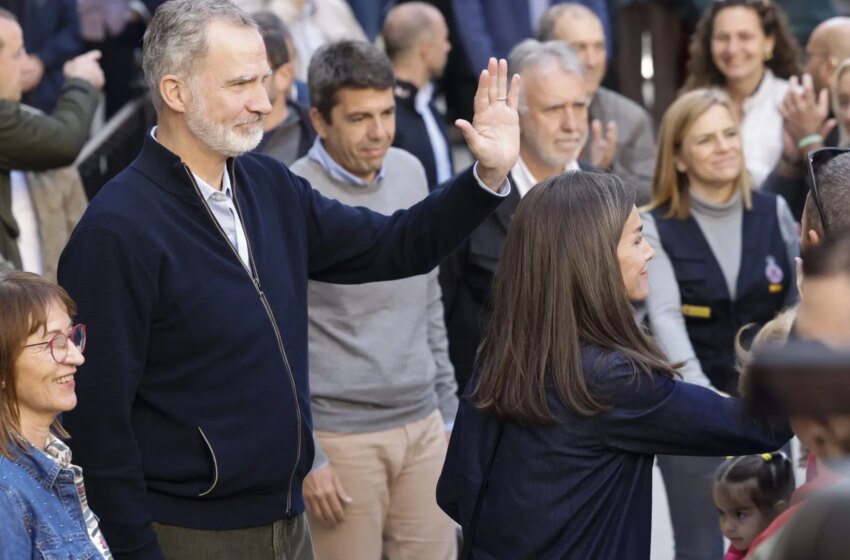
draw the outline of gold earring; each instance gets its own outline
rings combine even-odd
[[[766,62],[770,61],[773,57],[773,53],[772,51],[768,51],[763,54],[763,60]]]

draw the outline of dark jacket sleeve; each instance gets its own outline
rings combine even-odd
[[[66,80],[56,109],[48,116],[25,109],[20,103],[0,100],[0,170],[40,171],[72,164],[86,142],[91,124],[99,99],[98,91],[90,83],[77,79]]]
[[[54,3],[58,11],[56,15],[57,21],[57,28],[35,53],[45,66],[45,74],[49,70],[59,67],[82,51],[83,44],[81,39],[79,18],[77,10],[77,2],[73,0],[60,0]]]
[[[787,177],[775,170],[770,173],[762,184],[760,190],[764,192],[768,192],[780,195],[785,199],[789,206],[794,217],[798,222],[801,220],[807,194],[808,194],[808,186],[805,177],[801,171],[800,175],[793,177]]]
[[[459,175],[408,210],[401,210],[387,217],[362,207],[350,207],[325,197],[301,180],[302,202],[307,222],[310,278],[318,281],[347,284],[383,281],[427,273],[441,263],[504,199],[484,190],[476,181],[471,167]]]
[[[611,409],[597,416],[596,425],[601,439],[612,448],[632,453],[721,456],[750,454],[775,451],[793,436],[788,424],[775,425],[763,424],[746,415],[739,399],[724,397],[709,389],[659,375],[650,375],[640,372],[634,373],[631,365],[621,355],[608,360],[609,366],[597,369],[592,384],[598,395],[611,404]]]
[[[74,232],[60,260],[58,277],[60,283],[69,293],[78,306],[77,320],[86,324],[89,335],[85,362],[77,378],[78,407],[64,415],[63,422],[72,435],[71,444],[78,464],[84,465],[90,507],[100,518],[100,526],[116,558],[155,560],[162,559],[147,507],[147,496],[141,454],[131,423],[131,411],[144,370],[150,325],[153,321],[156,293],[154,275],[114,233],[94,227],[81,227]],[[109,375],[86,376],[87,371],[109,373]]]

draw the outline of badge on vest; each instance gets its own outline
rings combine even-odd
[[[702,318],[707,319],[711,317],[711,308],[707,306],[699,306],[686,304],[682,304],[682,314],[686,317]]]
[[[776,259],[772,256],[768,255],[766,258],[765,276],[769,283],[769,293],[777,293],[782,291],[783,289],[782,283],[784,279],[784,273],[781,267],[776,263]]]

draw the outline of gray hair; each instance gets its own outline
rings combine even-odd
[[[255,29],[260,32],[259,28],[252,18],[241,8],[229,0],[169,0],[161,5],[156,11],[145,33],[143,41],[143,68],[145,79],[152,94],[152,101],[158,111],[162,106],[162,99],[159,90],[159,83],[163,76],[170,74],[186,77],[191,76],[193,65],[207,54],[207,28],[212,21],[218,20]]]
[[[565,3],[555,5],[547,9],[541,17],[536,38],[540,41],[545,41],[556,40],[556,29],[558,23],[564,15],[569,15],[575,19],[594,19],[601,24],[598,16],[590,9],[583,5],[574,3]]]
[[[552,64],[564,72],[578,75],[582,80],[586,80],[586,71],[581,61],[575,52],[567,45],[560,41],[551,41],[541,42],[534,39],[526,39],[513,48],[508,57],[509,73],[522,75],[530,69]],[[523,85],[519,93],[519,110],[523,112],[526,108],[526,100]]]

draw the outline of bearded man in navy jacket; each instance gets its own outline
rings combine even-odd
[[[74,452],[86,474],[89,501],[116,558],[313,558],[301,489],[313,459],[307,365],[307,279],[355,284],[393,279],[429,272],[483,220],[510,190],[507,175],[517,159],[519,139],[517,107],[518,77],[507,90],[507,63],[492,60],[480,80],[473,123],[458,123],[478,163],[411,209],[386,216],[326,199],[276,160],[249,152],[262,138],[262,118],[271,109],[262,81],[270,72],[262,39],[253,20],[229,0],[172,0],[159,7],[145,35],[143,65],[158,114],[158,126],[147,135],[140,157],[99,192],[75,231],[60,261],[59,279],[79,305],[79,320],[89,325],[87,360],[77,381],[78,407],[64,419],[74,438]],[[369,157],[368,146],[355,156]]]

